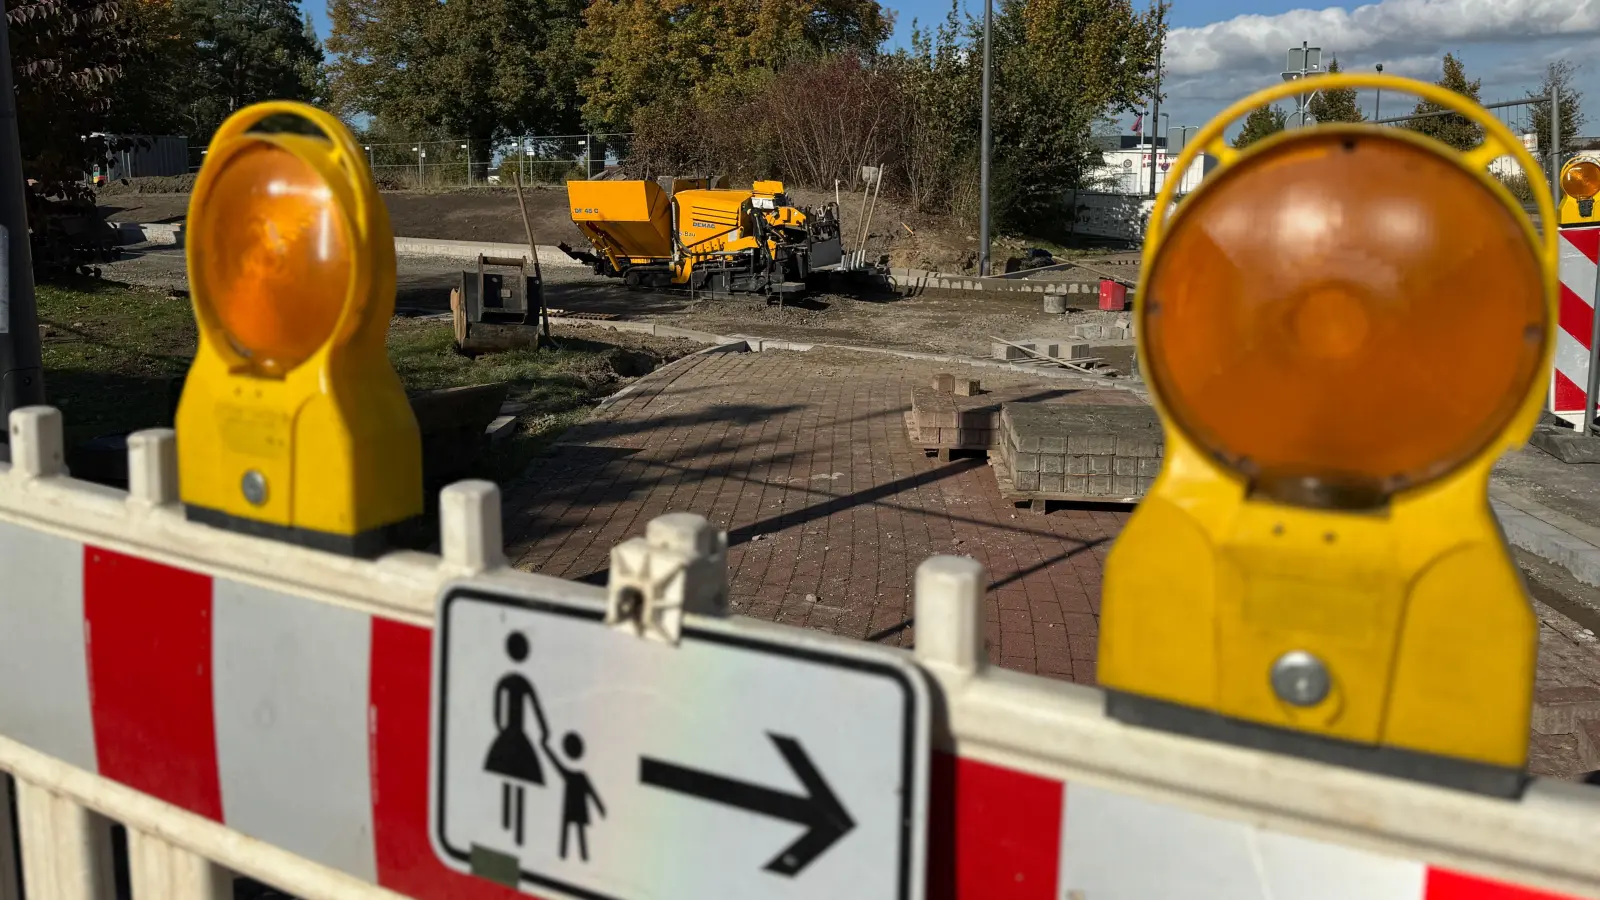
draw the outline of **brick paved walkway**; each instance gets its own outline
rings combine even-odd
[[[1027,378],[864,354],[816,349],[810,352],[722,353],[689,359],[641,382],[634,392],[565,437],[561,446],[506,491],[508,550],[518,567],[570,579],[603,582],[610,546],[643,532],[648,520],[670,511],[698,512],[729,531],[733,603],[741,614],[904,647],[913,640],[911,589],[915,567],[936,552],[969,555],[984,563],[992,580],[986,612],[990,660],[1009,668],[1093,684],[1102,561],[1127,513],[1066,509],[1038,517],[1000,500],[991,470],[981,459],[938,463],[909,444],[903,418],[913,385],[927,383],[936,372],[967,374],[994,388],[1028,386]],[[1071,393],[1071,382],[1036,381],[1041,396]]]

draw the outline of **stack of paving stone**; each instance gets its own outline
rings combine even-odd
[[[1143,405],[1005,403],[1000,415],[998,452],[991,456],[1002,496],[1012,501],[1029,501],[1037,511],[1049,500],[1076,501],[1135,502],[1147,492],[1161,466],[1164,433],[1154,409]]]
[[[937,375],[930,386],[913,387],[912,409],[905,414],[911,444],[927,451],[937,451],[941,459],[948,460],[951,450],[989,451],[994,446],[1002,402],[1019,397],[1019,392],[985,393],[978,380],[958,379],[950,375]]]

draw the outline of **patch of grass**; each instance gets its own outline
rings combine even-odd
[[[153,427],[170,427],[180,385],[196,349],[196,330],[189,298],[111,282],[88,280],[60,285],[39,285],[38,296],[47,401],[63,410],[69,447],[94,437]],[[510,383],[508,400],[525,405],[517,435],[478,460],[475,474],[501,481],[513,478],[563,431],[585,418],[596,400],[681,352],[629,349],[597,341],[559,337],[560,350],[516,351],[469,358],[455,351],[450,323],[437,320],[396,320],[389,333],[390,359],[408,391],[419,391],[500,382]]]
[[[188,299],[102,281],[86,280],[62,285],[39,284],[36,292],[47,401],[63,411],[68,447],[91,437],[149,427],[169,427],[177,384],[187,370],[196,345],[194,321]]]

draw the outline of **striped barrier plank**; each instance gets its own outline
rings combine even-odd
[[[1551,391],[1550,411],[1576,424],[1582,424],[1585,406],[1598,271],[1600,267],[1600,226],[1580,228],[1563,228],[1559,230],[1559,266],[1560,288],[1557,331]]]
[[[1057,781],[970,759],[947,757],[936,760],[929,897],[938,900],[1345,900],[1555,900],[1563,896],[1425,865],[1421,862],[1262,829],[1241,821],[1220,819],[1090,785]]]

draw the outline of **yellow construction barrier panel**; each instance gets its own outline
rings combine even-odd
[[[1536,621],[1487,499],[1487,479],[1498,455],[1528,439],[1545,397],[1556,322],[1556,229],[1538,233],[1518,202],[1487,170],[1492,159],[1510,154],[1529,172],[1538,167],[1514,134],[1474,101],[1430,84],[1372,74],[1319,76],[1319,89],[1372,88],[1418,96],[1474,120],[1486,134],[1482,146],[1461,153],[1414,131],[1363,124],[1332,124],[1282,132],[1239,151],[1224,142],[1223,129],[1254,109],[1305,90],[1298,82],[1272,87],[1235,104],[1206,126],[1176,163],[1182,172],[1203,152],[1220,162],[1199,188],[1174,207],[1175,180],[1162,193],[1149,227],[1135,311],[1140,363],[1167,431],[1164,469],[1108,556],[1098,670],[1111,714],[1122,719],[1490,793],[1515,794],[1523,781],[1537,645]],[[1542,221],[1554,222],[1551,199],[1537,194]]]
[[[193,192],[188,218],[188,273],[200,340],[177,413],[181,498],[191,518],[225,527],[264,533],[351,555],[370,555],[383,549],[387,527],[422,512],[421,435],[400,381],[388,361],[385,339],[394,308],[396,268],[392,230],[360,147],[337,118],[305,104],[270,101],[231,115],[213,138]]]

